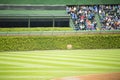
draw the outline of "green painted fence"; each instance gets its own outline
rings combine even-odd
[[[97,4],[120,4],[120,0],[0,0],[0,4],[36,4],[49,5],[53,5],[57,4],[62,5],[78,5],[76,4],[83,5],[87,5],[92,4],[90,5]]]

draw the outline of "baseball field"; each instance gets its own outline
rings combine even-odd
[[[26,51],[0,52],[0,80],[49,80],[55,78],[71,76],[76,76],[94,74],[109,73],[120,72],[120,49],[89,49],[85,50],[50,50],[32,51]]]

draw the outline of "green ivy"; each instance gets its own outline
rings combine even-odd
[[[43,50],[64,49],[68,49],[65,47],[69,44],[71,44],[73,46],[72,49],[109,49],[120,48],[120,35],[118,34],[114,35],[87,35],[83,36],[85,35],[80,36],[82,35],[76,36],[0,36],[0,51],[16,51],[33,50]]]

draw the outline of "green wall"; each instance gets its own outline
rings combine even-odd
[[[79,4],[80,5],[84,5],[97,4],[120,4],[120,0],[0,0],[0,4],[36,4],[49,5],[53,5],[57,4],[64,5],[75,5]]]

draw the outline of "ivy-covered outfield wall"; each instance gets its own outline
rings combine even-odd
[[[117,34],[113,35],[87,35],[71,36],[66,35],[68,36],[0,36],[0,51],[15,51],[32,50],[43,50],[64,49],[68,49],[65,47],[69,44],[71,44],[73,46],[72,49],[101,49],[120,48],[120,34]]]

